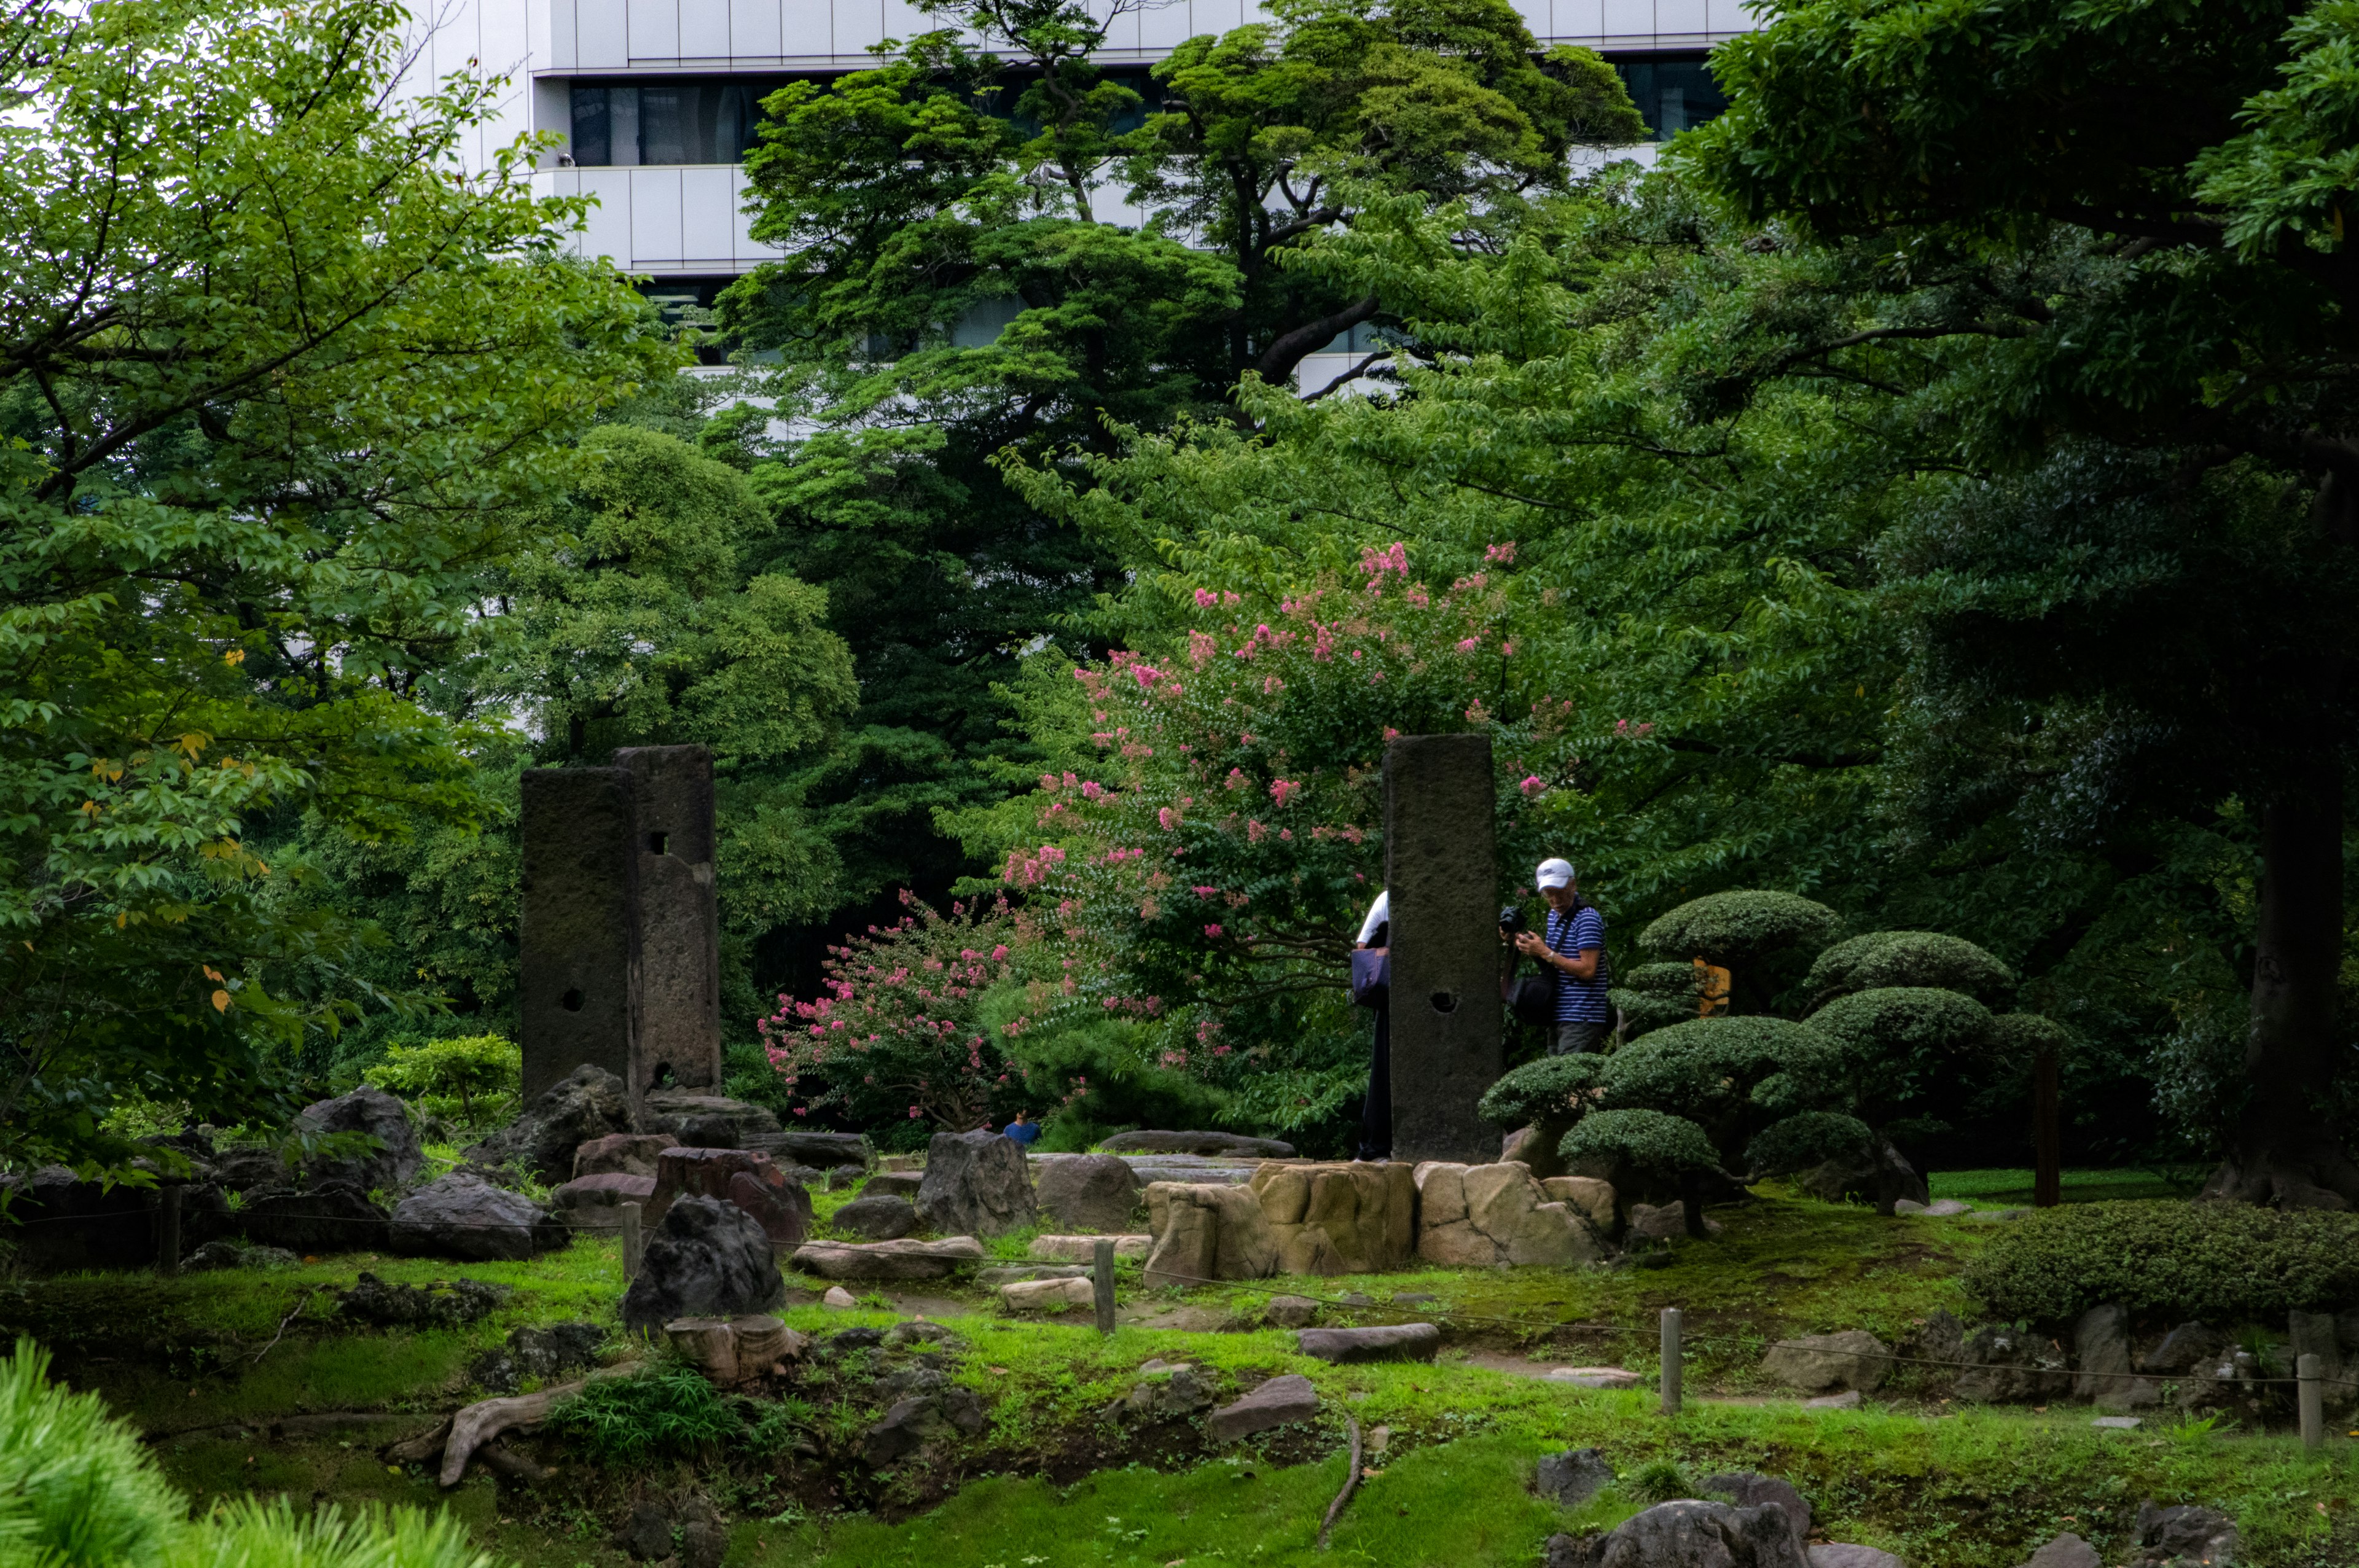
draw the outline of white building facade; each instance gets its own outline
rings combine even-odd
[[[537,177],[545,191],[597,198],[581,249],[658,280],[656,291],[702,296],[777,253],[750,238],[740,158],[753,142],[760,99],[795,77],[829,77],[875,65],[871,46],[939,25],[904,0],[450,0],[438,10],[419,12],[423,39],[412,78],[474,68],[512,78],[516,87],[471,152],[480,161],[523,132],[555,132],[564,142]],[[1658,138],[1711,116],[1722,103],[1701,62],[1709,47],[1754,25],[1739,0],[1516,0],[1516,7],[1543,43],[1567,42],[1596,49],[1617,65]],[[1146,89],[1145,70],[1187,37],[1230,30],[1260,15],[1253,0],[1176,0],[1119,17],[1102,62]]]

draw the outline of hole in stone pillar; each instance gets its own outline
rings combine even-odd
[[[585,999],[582,990],[578,989],[570,989],[563,993],[560,1000],[561,1008],[570,1012],[578,1012],[582,1010]]]
[[[668,1063],[661,1063],[657,1065],[650,1076],[648,1087],[650,1092],[662,1090],[678,1087],[671,1065]]]
[[[650,853],[659,856],[668,854],[668,834],[660,831],[648,834],[647,847]]]
[[[1448,991],[1436,991],[1430,995],[1430,1000],[1434,1011],[1440,1013],[1447,1014],[1454,1011],[1458,1004],[1458,998],[1455,993]]]

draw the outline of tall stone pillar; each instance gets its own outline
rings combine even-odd
[[[623,749],[612,767],[529,770],[523,775],[520,1020],[524,1095],[527,1099],[588,1063],[625,1079],[636,1107],[664,1074],[680,1087],[709,1088],[721,1079],[714,812],[711,752],[701,746]]]
[[[1486,734],[1397,737],[1386,750],[1385,835],[1390,922],[1390,1055],[1395,1160],[1485,1162],[1497,1159],[1500,1134],[1477,1115],[1477,1101],[1504,1071],[1492,746]]]

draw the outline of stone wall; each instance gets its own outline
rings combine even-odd
[[[1410,1167],[1397,1162],[1282,1163],[1262,1164],[1249,1183],[1278,1252],[1278,1273],[1329,1275],[1397,1271],[1407,1266],[1416,1251],[1416,1189]]]
[[[1603,1237],[1586,1214],[1549,1194],[1522,1162],[1501,1162],[1474,1165],[1429,1161],[1415,1167],[1414,1179],[1419,1195],[1416,1255],[1426,1261],[1451,1266],[1542,1265],[1559,1267],[1597,1261],[1609,1250]],[[1604,1205],[1611,1213],[1610,1190]]]

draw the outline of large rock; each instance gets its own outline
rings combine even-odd
[[[1277,1272],[1310,1275],[1397,1271],[1408,1266],[1417,1246],[1417,1195],[1412,1170],[1398,1162],[1272,1163],[1262,1164],[1248,1183],[1277,1251]]]
[[[370,1140],[370,1152],[339,1158],[317,1156],[304,1162],[310,1181],[344,1181],[364,1191],[395,1188],[410,1181],[425,1165],[424,1152],[404,1101],[375,1086],[364,1085],[350,1093],[308,1105],[296,1118],[299,1128],[316,1134],[356,1134]]]
[[[2066,1532],[2056,1536],[2038,1549],[2021,1568],[2105,1568],[2103,1558],[2091,1544],[2076,1534]]]
[[[576,1230],[619,1231],[623,1223],[622,1206],[635,1203],[641,1206],[643,1221],[656,1185],[654,1176],[610,1173],[582,1176],[555,1189],[550,1196],[562,1220]]]
[[[656,1186],[643,1223],[658,1226],[674,1201],[691,1193],[734,1203],[761,1223],[774,1243],[785,1249],[799,1245],[809,1234],[814,1213],[811,1198],[800,1183],[790,1180],[766,1154],[750,1151],[674,1147],[658,1156]]]
[[[623,1174],[652,1178],[656,1175],[658,1159],[664,1150],[675,1145],[676,1141],[666,1134],[614,1133],[584,1142],[575,1151],[572,1173],[574,1179],[604,1174]]]
[[[778,1135],[782,1130],[778,1117],[767,1108],[703,1089],[667,1089],[652,1091],[645,1097],[641,1131],[653,1134],[670,1134],[677,1145],[691,1122],[712,1119],[726,1121],[734,1132],[731,1147],[756,1148],[756,1140]]]
[[[464,1152],[471,1162],[488,1166],[509,1165],[552,1185],[571,1178],[575,1152],[582,1143],[612,1134],[635,1130],[626,1086],[621,1076],[586,1063],[529,1101],[512,1123]]]
[[[1823,1543],[1810,1547],[1807,1555],[1810,1568],[1910,1568],[1902,1558],[1882,1550],[1863,1545],[1842,1543]]]
[[[1558,1150],[1563,1130],[1527,1126],[1511,1131],[1503,1137],[1500,1161],[1526,1163],[1536,1178],[1545,1181],[1566,1174],[1565,1163]]]
[[[841,1206],[831,1219],[834,1226],[865,1240],[891,1240],[907,1237],[919,1226],[917,1209],[906,1199],[888,1195],[864,1195]]]
[[[389,1249],[403,1253],[474,1260],[520,1260],[564,1246],[570,1238],[569,1229],[546,1208],[521,1194],[495,1185],[472,1172],[460,1171],[439,1179],[404,1199],[393,1211],[388,1238]]]
[[[2002,1324],[1979,1330],[1967,1343],[1964,1354],[1970,1367],[1957,1379],[1953,1391],[1959,1399],[1984,1403],[2042,1400],[2062,1396],[2071,1387],[2071,1376],[2065,1368],[2063,1356],[2042,1335]]]
[[[1061,1311],[1073,1307],[1093,1307],[1095,1303],[1094,1282],[1087,1278],[1047,1279],[1006,1283],[999,1288],[1000,1298],[1010,1309],[1023,1311]]]
[[[2155,1383],[2134,1375],[2131,1365],[2127,1311],[2118,1304],[2101,1304],[2082,1314],[2074,1330],[2074,1396],[2109,1410],[2125,1410],[2158,1402],[2159,1391]]]
[[[1027,1257],[1042,1261],[1093,1262],[1096,1246],[1101,1240],[1114,1243],[1117,1259],[1145,1259],[1148,1254],[1153,1241],[1149,1235],[1135,1233],[1106,1236],[1046,1234],[1033,1238],[1027,1245]]]
[[[1566,1507],[1577,1507],[1616,1480],[1616,1472],[1597,1448],[1586,1447],[1545,1456],[1538,1462],[1534,1488],[1538,1495]]]
[[[941,1133],[932,1136],[916,1206],[924,1224],[938,1232],[979,1237],[999,1236],[1038,1223],[1038,1212],[1022,1144],[985,1129],[962,1134]]]
[[[861,1191],[864,1196],[892,1196],[903,1198],[914,1204],[922,1184],[922,1177],[919,1173],[886,1171],[870,1175]]]
[[[301,1254],[385,1249],[390,1216],[363,1191],[348,1183],[327,1182],[304,1189],[278,1187],[250,1190],[233,1218],[249,1240],[263,1245],[279,1247]]]
[[[1419,1195],[1416,1254],[1426,1261],[1448,1266],[1491,1267],[1512,1264],[1564,1267],[1598,1260],[1605,1252],[1603,1241],[1588,1217],[1562,1201],[1551,1201],[1545,1187],[1520,1161],[1474,1166],[1430,1162],[1416,1165],[1412,1178]]]
[[[1891,1369],[1891,1348],[1865,1330],[1850,1330],[1835,1334],[1802,1336],[1774,1344],[1762,1363],[1763,1372],[1788,1388],[1813,1394],[1842,1387],[1873,1393]]]
[[[982,1261],[986,1255],[979,1240],[972,1237],[956,1237],[932,1241],[904,1239],[867,1243],[820,1241],[807,1243],[796,1249],[789,1260],[794,1267],[833,1280],[917,1280],[943,1278],[961,1267]]]
[[[1232,1441],[1280,1426],[1311,1420],[1317,1415],[1320,1402],[1316,1389],[1306,1376],[1288,1375],[1270,1379],[1232,1404],[1212,1411],[1205,1421],[1206,1436],[1215,1442]]]
[[[1155,1238],[1142,1275],[1147,1286],[1184,1288],[1212,1280],[1264,1279],[1277,1271],[1278,1249],[1256,1194],[1249,1188],[1154,1182],[1147,1189],[1150,1233]]]
[[[872,1467],[884,1468],[935,1440],[948,1438],[954,1433],[978,1436],[987,1424],[987,1413],[979,1396],[936,1368],[909,1368],[877,1381],[876,1392],[893,1402],[884,1417],[863,1433],[861,1455]]]
[[[1897,1203],[1905,1199],[1922,1205],[1930,1204],[1930,1193],[1926,1180],[1888,1140],[1880,1140],[1871,1157],[1860,1162],[1842,1161],[1829,1162],[1799,1173],[1793,1180],[1800,1190],[1823,1201],[1840,1202],[1855,1197],[1874,1203],[1883,1214],[1894,1214]]]
[[[1412,1324],[1348,1328],[1304,1328],[1297,1332],[1298,1348],[1302,1355],[1333,1364],[1386,1361],[1433,1361],[1440,1349],[1441,1338],[1438,1327],[1431,1324]]]
[[[2183,1375],[2212,1357],[2230,1342],[2226,1335],[2196,1320],[2172,1327],[2160,1343],[2140,1358],[2137,1368],[2145,1373],[2169,1376]]]
[[[693,1316],[730,1316],[769,1312],[783,1303],[785,1290],[770,1238],[758,1222],[736,1205],[693,1194],[676,1200],[647,1243],[641,1271],[625,1293],[622,1310],[626,1329],[650,1334],[673,1319]]]
[[[745,1135],[741,1129],[740,1146],[769,1153],[783,1162],[791,1162],[821,1170],[832,1170],[853,1163],[864,1170],[875,1168],[878,1159],[864,1134],[830,1132],[796,1129]]]
[[[1035,1184],[1038,1204],[1049,1220],[1069,1230],[1114,1233],[1129,1231],[1133,1213],[1139,1205],[1139,1183],[1129,1163],[1114,1154],[1084,1154],[1040,1159],[1040,1173]]]
[[[1724,1498],[1741,1508],[1777,1507],[1786,1513],[1797,1550],[1807,1553],[1813,1512],[1790,1482],[1755,1471],[1735,1471],[1710,1475],[1697,1483],[1698,1489],[1711,1497]]]
[[[2162,1508],[2149,1500],[2140,1504],[2134,1528],[2142,1554],[2135,1563],[2158,1564],[2186,1562],[2210,1568],[2228,1568],[2235,1563],[2240,1533],[2234,1519],[2219,1510],[2197,1505]]]
[[[154,1194],[117,1184],[111,1187],[82,1179],[70,1167],[52,1165],[36,1168],[29,1175],[0,1177],[0,1184],[11,1190],[10,1217],[25,1223],[7,1227],[20,1260],[43,1271],[146,1267],[155,1261],[156,1239],[150,1210]]]
[[[1113,1153],[1189,1154],[1210,1157],[1225,1156],[1264,1159],[1288,1159],[1295,1156],[1295,1147],[1280,1141],[1205,1130],[1175,1131],[1141,1130],[1116,1134],[1102,1141],[1100,1148]]]
[[[1539,1182],[1548,1201],[1563,1203],[1570,1209],[1588,1219],[1603,1238],[1611,1238],[1618,1227],[1618,1195],[1611,1183],[1598,1177],[1566,1175],[1544,1178]]]
[[[1750,1508],[1707,1500],[1681,1500],[1661,1503],[1626,1520],[1610,1533],[1582,1537],[1551,1536],[1545,1547],[1545,1568],[1810,1568],[1784,1509],[1771,1503]]]

